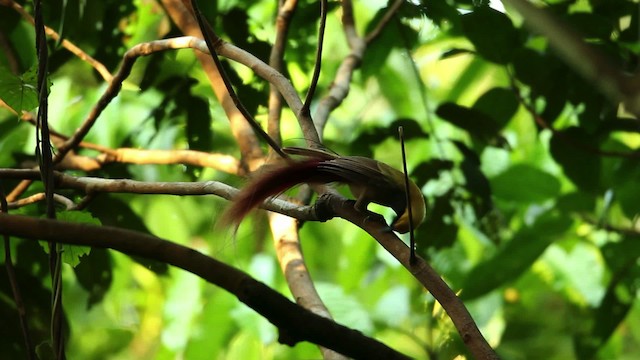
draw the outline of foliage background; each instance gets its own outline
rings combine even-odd
[[[404,124],[408,134],[409,166],[429,201],[429,219],[417,232],[419,254],[427,259],[460,294],[486,337],[504,359],[632,359],[640,354],[640,310],[638,303],[640,236],[636,219],[640,204],[638,154],[640,124],[637,119],[609,101],[556,57],[545,39],[524,29],[521,16],[505,10],[499,2],[433,0],[405,3],[378,40],[368,48],[360,70],[355,72],[348,98],[331,115],[325,134],[327,145],[339,153],[365,155],[401,167],[396,124]],[[304,343],[291,348],[276,343],[277,330],[230,295],[179,269],[109,251],[93,249],[74,267],[65,264],[63,299],[69,324],[68,357],[86,359],[319,358],[317,347]],[[305,223],[300,232],[308,265],[320,294],[337,320],[416,358],[450,358],[467,353],[452,324],[431,296],[376,243],[357,228],[338,219],[325,223]],[[112,148],[189,149],[238,155],[227,121],[192,50],[156,54],[138,61],[119,96],[111,103],[85,140]],[[244,270],[284,294],[290,293],[278,268],[264,215],[258,213],[245,221],[236,238],[214,226],[226,203],[212,196],[190,197],[100,194],[79,214],[61,216],[148,232],[191,247]],[[69,0],[45,2],[45,23],[114,71],[126,49],[138,43],[180,35],[158,2],[150,0],[90,2]],[[638,65],[638,2],[619,0],[544,1],[545,7],[625,71],[635,72]],[[92,68],[52,41],[50,112],[51,127],[64,134],[73,134],[107,86]],[[266,61],[273,38],[277,1],[225,1],[202,3],[203,9],[222,37]],[[10,242],[33,328],[40,341],[47,339],[50,291],[44,250],[33,242]],[[7,48],[0,56],[2,100],[16,87],[16,79],[29,83],[29,72],[36,63],[33,27],[9,7],[0,6],[0,30]],[[286,58],[287,74],[301,94],[308,88],[314,62],[319,4],[302,0],[293,19]],[[91,176],[149,181],[193,181],[218,180],[241,187],[242,179],[210,169],[181,165],[136,165],[115,163],[91,172]],[[0,107],[0,168],[16,168],[34,165],[35,129]],[[341,29],[339,4],[331,1],[318,95],[325,96],[348,49]],[[258,120],[266,120],[267,84],[241,65],[225,62],[241,99]],[[5,272],[0,275],[2,358],[20,358],[22,341]],[[386,1],[354,2],[360,33],[372,29],[386,9]],[[282,114],[285,145],[300,145],[302,136],[291,112]],[[35,203],[12,212],[40,216],[44,206]],[[43,191],[36,182],[25,195]],[[17,182],[1,180],[6,192]],[[63,194],[77,202],[79,195],[67,190]],[[97,156],[94,150],[80,150],[82,155]]]

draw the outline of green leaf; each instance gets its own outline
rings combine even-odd
[[[113,278],[113,272],[111,258],[109,252],[104,249],[92,249],[90,253],[78,264],[73,268],[79,283],[89,294],[87,301],[87,307],[90,308],[94,305],[102,301],[105,295],[111,286]]]
[[[636,264],[640,251],[639,236],[626,237],[620,242],[606,244],[602,249],[602,253],[609,268],[613,275],[613,281],[610,282],[605,295],[600,304],[593,312],[593,322],[589,334],[576,337],[576,351],[580,357],[584,359],[588,355],[593,354],[605,344],[626,317],[634,304],[639,287],[637,279],[640,275],[640,271]]]
[[[36,79],[34,76],[34,70],[33,68],[21,76],[14,76],[8,69],[0,68],[0,99],[3,101],[17,113],[20,114],[24,111],[30,111],[34,109],[38,106],[38,96]]]
[[[465,300],[472,300],[485,294],[516,279],[533,264],[551,243],[569,229],[571,222],[569,218],[561,215],[543,214],[532,226],[526,226],[521,229],[491,258],[479,264],[470,271],[464,283],[461,298]]]
[[[439,117],[468,132],[470,136],[479,141],[499,147],[503,147],[506,143],[504,139],[499,134],[501,126],[488,115],[481,111],[449,102],[439,106],[436,113]]]
[[[595,197],[589,194],[582,192],[571,192],[573,193],[564,194],[556,199],[556,209],[563,212],[590,212],[594,210],[596,203]]]
[[[491,183],[494,195],[508,201],[527,203],[541,202],[558,195],[560,191],[561,184],[555,177],[534,167],[524,164],[517,164],[491,179]]]
[[[501,64],[509,62],[513,56],[515,50],[521,46],[518,33],[514,27],[511,21],[506,15],[487,6],[483,6],[470,13],[461,16],[463,32],[476,48],[477,52],[487,60]]]
[[[598,144],[579,128],[573,127],[566,130],[556,132],[551,139],[550,146],[550,150],[551,154],[555,160],[562,168],[566,176],[580,189],[591,193],[598,192],[601,187],[600,179],[602,166],[600,157],[591,151]]]
[[[65,245],[62,246],[62,260],[73,267],[76,267],[80,262],[80,258],[85,255],[89,254],[91,250],[90,246]],[[92,216],[89,212],[77,211],[65,211],[57,213],[57,219],[63,221],[95,225],[101,225],[100,220]]]
[[[513,90],[505,88],[494,87],[489,90],[478,99],[473,106],[474,109],[478,110],[487,115],[495,122],[500,130],[512,119],[519,107],[519,103]]]
[[[459,141],[452,141],[453,143],[463,155],[464,159],[460,165],[460,168],[465,178],[465,188],[471,193],[477,196],[481,201],[479,208],[480,214],[484,214],[492,208],[491,191],[491,187],[487,178],[480,168],[481,163],[477,154],[463,143]]]
[[[416,229],[416,241],[418,250],[423,256],[428,257],[427,250],[433,248],[438,249],[451,246],[454,242],[458,233],[458,224],[452,220],[455,218],[455,210],[453,206],[453,200],[454,192],[450,191],[442,196],[437,196],[432,206],[429,208],[429,212],[424,224]]]
[[[443,171],[447,171],[453,169],[454,164],[453,161],[448,160],[434,159],[430,159],[429,161],[420,163],[419,165],[415,167],[411,174],[412,177],[416,180],[416,184],[421,186],[425,184],[430,180],[437,179]]]

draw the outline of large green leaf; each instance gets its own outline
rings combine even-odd
[[[501,64],[509,62],[513,56],[515,50],[520,47],[519,35],[509,18],[503,13],[497,11],[487,6],[482,6],[467,14],[461,16],[462,24],[462,28],[465,35],[473,44],[479,54],[488,60]]]
[[[499,132],[500,128],[499,124],[494,121],[490,116],[479,110],[463,106],[453,103],[444,103],[439,106],[436,113],[439,117],[468,132],[472,137],[480,139],[484,141],[489,141]]]
[[[4,101],[9,107],[19,114],[23,111],[29,111],[35,109],[38,105],[38,95],[35,68],[33,68],[22,76],[18,76],[12,75],[8,69],[0,68],[0,100]]]
[[[474,103],[473,108],[480,111],[489,116],[497,125],[501,129],[509,122],[516,112],[519,106],[517,98],[513,90],[505,88],[500,88],[496,87],[489,90],[485,93]]]
[[[590,192],[595,192],[601,189],[600,174],[602,166],[600,157],[593,152],[597,150],[598,143],[592,139],[579,128],[574,127],[563,131],[559,131],[554,134],[551,140],[550,147],[551,154],[557,163],[562,167],[565,174],[576,186],[582,190]]]
[[[493,194],[497,197],[507,201],[529,203],[541,202],[559,195],[561,184],[555,177],[532,166],[524,164],[518,164],[510,167],[504,172],[491,179]]]
[[[533,264],[550,244],[564,234],[571,224],[570,219],[565,216],[547,213],[538,218],[532,226],[526,226],[521,229],[492,257],[474,267],[469,273],[463,285],[461,297],[466,300],[474,299],[486,294],[495,289],[515,280]]]

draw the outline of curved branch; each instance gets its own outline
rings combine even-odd
[[[33,240],[42,240],[70,244],[113,249],[129,255],[140,256],[167,263],[190,272],[216,285],[237,296],[239,300],[263,316],[279,329],[279,342],[290,346],[302,341],[308,341],[319,344],[355,358],[382,359],[408,359],[404,355],[373,339],[365,337],[361,333],[314,314],[296,305],[279,293],[241,271],[187,247],[146,234],[112,227],[73,223],[15,215],[7,215],[3,213],[0,216],[0,234],[15,236]]]
[[[480,332],[469,312],[462,302],[434,269],[418,255],[412,265],[410,250],[389,228],[387,224],[374,221],[367,213],[356,210],[352,201],[348,201],[339,196],[331,195],[322,195],[316,206],[320,207],[317,212],[325,214],[334,214],[360,227],[372,236],[414,276],[434,297],[443,307],[453,322],[466,346],[476,359],[497,360],[497,355]]]

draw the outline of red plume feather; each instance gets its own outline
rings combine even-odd
[[[265,200],[270,197],[278,194],[294,186],[302,183],[327,182],[334,181],[329,174],[318,171],[318,165],[322,163],[323,159],[311,158],[300,161],[294,161],[281,165],[269,166],[268,169],[261,172],[247,183],[244,187],[234,198],[231,205],[224,213],[221,220],[221,224],[238,226],[244,217],[254,208],[258,206]]]

